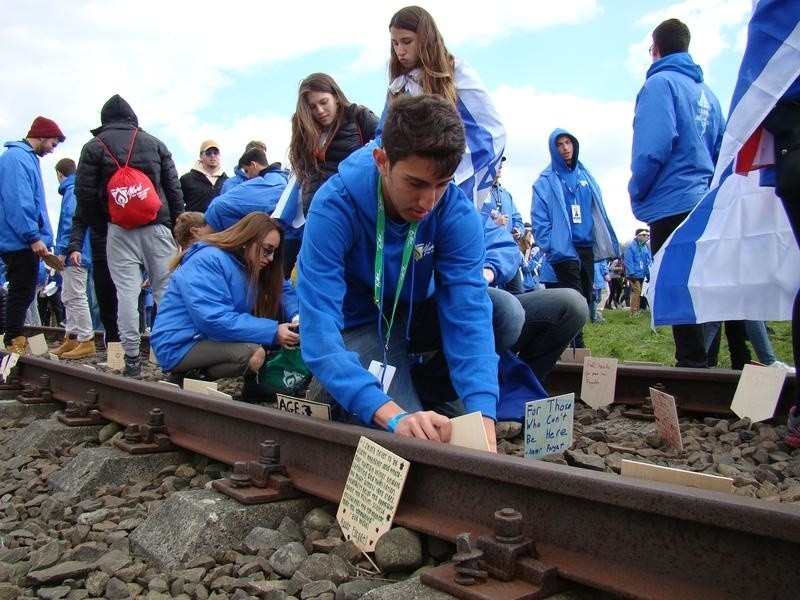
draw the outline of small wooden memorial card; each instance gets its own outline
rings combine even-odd
[[[211,387],[206,387],[206,394],[213,397],[225,400],[233,400],[233,396],[227,393],[223,392]]]
[[[562,452],[570,448],[573,440],[574,393],[570,393],[559,396],[547,398],[526,403],[524,430],[525,441],[524,450],[524,458],[540,459],[547,455]]]
[[[49,350],[44,334],[38,334],[28,338],[28,344],[31,354],[38,356],[46,356],[49,354]]]
[[[377,540],[390,529],[406,479],[410,463],[404,459],[362,436],[355,454],[337,513],[337,519],[346,540],[352,540],[363,552],[370,552],[374,550]]]
[[[674,397],[661,391],[651,387],[649,391],[654,413],[656,425],[663,442],[670,448],[683,451],[682,439],[677,414],[676,406]]]
[[[107,360],[108,368],[110,369],[122,371],[124,368],[124,358],[125,354],[121,342],[107,342]]]
[[[586,356],[591,356],[591,350],[588,348],[575,348],[567,347],[562,353],[560,357],[561,362],[582,364]]]
[[[621,463],[621,475],[655,481],[727,493],[733,493],[733,479],[726,477],[688,471],[680,469],[656,465],[623,459]]]
[[[207,390],[210,389],[217,391],[218,389],[218,383],[214,381],[197,380],[189,378],[185,378],[183,384],[183,389],[186,391],[191,391],[203,394],[207,394]]]
[[[330,421],[331,419],[331,412],[330,405],[281,394],[276,394],[277,401],[276,406],[280,410],[286,412],[308,416]]]
[[[453,445],[480,450],[489,450],[489,443],[487,437],[481,412],[474,412],[450,419],[451,427],[451,435],[449,443]]]
[[[158,363],[156,355],[154,350],[152,346],[151,346],[149,351],[148,362],[155,365],[158,365]]]
[[[785,370],[747,364],[742,371],[731,406],[734,413],[741,418],[749,418],[751,422],[759,422],[772,417],[782,389],[786,375]]]
[[[593,357],[587,356],[584,361],[580,399],[595,410],[603,406],[610,405],[614,400],[618,359],[614,358]]]

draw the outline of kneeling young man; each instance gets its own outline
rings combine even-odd
[[[308,218],[299,260],[298,289],[303,337],[303,358],[326,391],[341,408],[339,418],[382,428],[406,436],[447,442],[450,432],[447,406],[421,401],[414,384],[425,385],[413,371],[443,351],[452,383],[467,412],[481,411],[491,448],[495,447],[494,417],[498,395],[497,365],[491,321],[492,309],[483,275],[484,259],[483,226],[473,204],[451,181],[465,149],[464,125],[454,107],[439,96],[426,95],[400,98],[390,106],[379,147],[374,142],[351,155],[315,196]],[[441,340],[440,347],[429,347],[431,339]]]

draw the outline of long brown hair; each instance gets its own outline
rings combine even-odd
[[[454,57],[448,50],[432,16],[424,9],[418,6],[408,6],[396,12],[390,20],[389,27],[407,30],[416,33],[420,67],[422,74],[420,85],[425,93],[441,95],[455,106],[457,99],[454,75],[455,69]],[[407,72],[396,56],[394,48],[390,42],[390,76],[391,80]],[[393,99],[401,95],[396,93]]]
[[[311,92],[331,93],[337,103],[337,113],[327,133],[326,145],[332,140],[341,124],[345,110],[349,107],[350,103],[344,93],[332,77],[324,73],[313,73],[307,77],[300,83],[296,108],[291,120],[292,128],[290,146],[290,156],[293,170],[298,179],[302,181],[312,174],[320,170],[317,155],[317,151],[321,130],[319,126],[314,119],[308,106],[307,94]]]
[[[253,314],[258,317],[264,317],[277,320],[282,288],[284,280],[283,267],[283,230],[279,223],[262,212],[252,212],[230,227],[222,231],[204,236],[201,240],[238,256],[245,265],[249,273],[249,291],[254,300]],[[262,269],[257,261],[252,264],[246,252],[252,245],[257,245],[260,253],[263,238],[272,231],[278,231],[282,243],[276,248],[271,264]],[[182,259],[184,252],[178,256],[178,263]]]

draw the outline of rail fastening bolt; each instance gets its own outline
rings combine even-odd
[[[496,541],[504,543],[518,543],[524,538],[523,525],[523,518],[520,512],[512,508],[504,508],[494,513],[495,529],[495,537]]]

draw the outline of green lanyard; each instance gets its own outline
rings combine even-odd
[[[382,178],[379,174],[377,189],[378,209],[376,221],[376,252],[375,257],[374,300],[380,314],[379,321],[379,332],[381,321],[387,326],[384,342],[384,364],[397,306],[412,253],[419,222],[410,223],[403,251],[401,265],[390,319],[387,320],[383,313],[384,254],[385,228],[385,210],[382,189]]]

